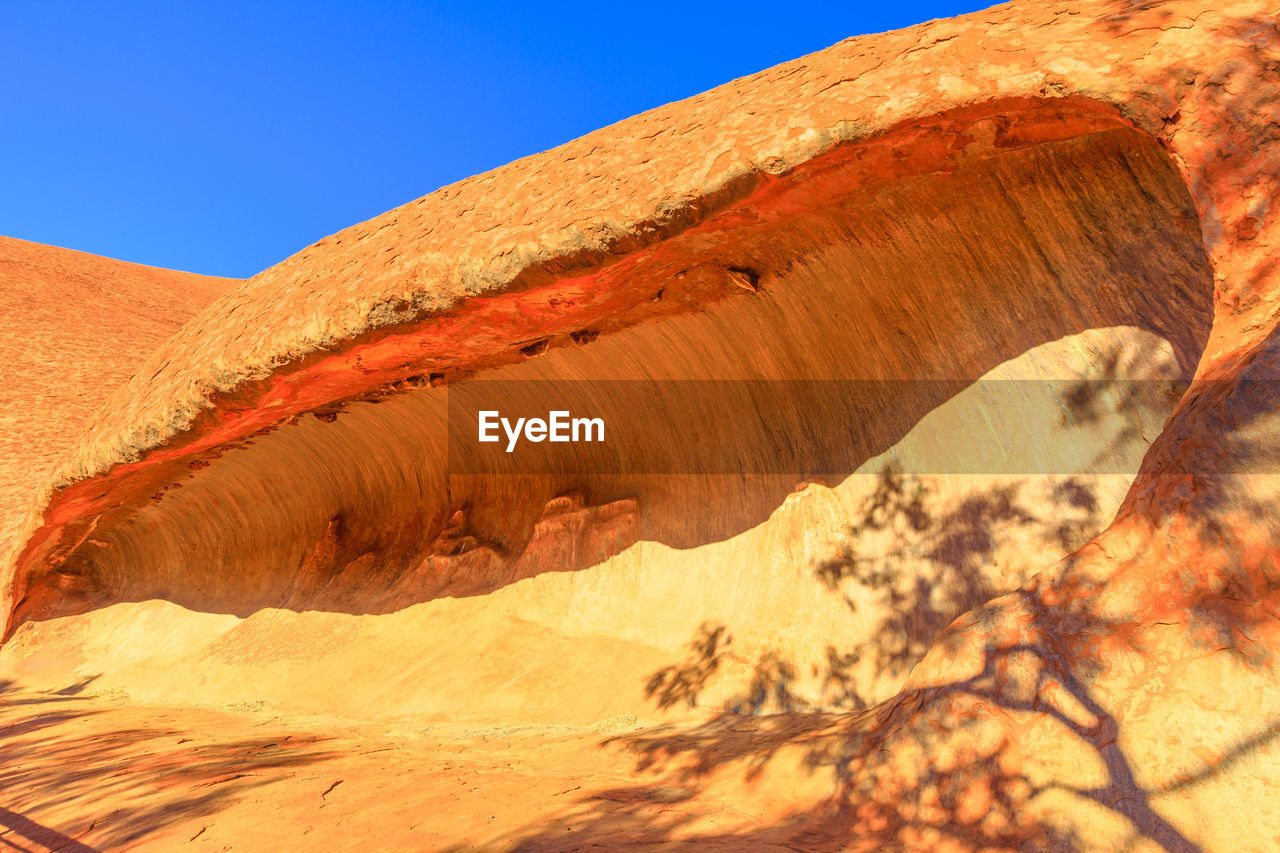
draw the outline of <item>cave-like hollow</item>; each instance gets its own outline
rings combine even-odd
[[[301,413],[252,439],[230,442],[170,475],[155,494],[115,500],[124,507],[99,513],[73,550],[43,561],[29,548],[12,625],[127,601],[161,598],[200,611],[246,615],[267,607],[382,614],[443,595],[480,595],[534,573],[585,569],[639,538],[686,549],[732,536],[765,520],[805,476],[842,477],[887,448],[965,384],[1038,345],[1103,327],[1134,326],[1168,340],[1185,379],[1193,373],[1213,319],[1213,286],[1196,213],[1178,169],[1155,140],[1114,117],[1093,118],[1077,131],[1001,141],[1007,115],[973,116],[943,144],[917,127],[887,138],[877,156],[914,161],[914,167],[872,181],[862,160],[846,152],[813,177],[825,190],[772,197],[762,191],[683,239],[680,274],[627,282],[639,308],[611,325],[602,321],[572,335],[550,327],[542,338],[524,331],[498,348],[509,355],[439,382],[399,381],[393,393]],[[513,411],[567,408],[556,389],[572,388],[572,409],[605,417],[613,438],[602,447],[580,445],[555,460],[516,453],[472,457],[467,426],[449,418],[449,396],[498,379]],[[655,414],[634,395],[634,380],[699,380],[668,396],[661,431],[643,428]],[[681,298],[682,281],[702,278],[713,298]],[[737,222],[748,222],[757,236],[733,242]]]

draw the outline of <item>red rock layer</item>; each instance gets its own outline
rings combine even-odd
[[[841,162],[817,164],[818,190],[794,175],[793,191],[752,195],[724,216],[749,224],[717,236],[716,246],[758,273],[757,290],[723,284],[726,265],[698,261],[705,237],[693,231],[660,245],[661,274],[643,253],[590,275],[469,302],[456,313],[282,371],[238,396],[245,408],[209,410],[182,442],[58,492],[46,524],[27,546],[12,629],[26,619],[71,613],[121,600],[169,599],[197,609],[247,614],[268,606],[380,613],[432,598],[443,590],[470,595],[554,567],[555,560],[521,554],[529,547],[557,552],[533,526],[548,503],[574,488],[596,501],[638,501],[638,536],[686,548],[732,536],[766,519],[805,473],[820,472],[843,479],[969,382],[1029,348],[1092,328],[1135,325],[1170,341],[1188,379],[1208,335],[1212,286],[1189,198],[1160,146],[1130,128],[989,150],[967,143],[950,170],[872,184],[855,165],[902,141],[890,134],[866,157],[842,151]],[[605,417],[613,441],[576,450],[569,469],[529,452],[475,458],[470,426],[448,418],[449,398],[502,380],[503,405],[538,412],[570,405],[563,382],[572,386],[573,408]],[[471,515],[473,546],[442,556],[433,544],[463,504]],[[477,349],[499,335],[550,342],[533,357],[512,346],[485,357]],[[669,383],[650,403],[664,410],[661,431],[626,380]],[[436,386],[400,379],[407,366],[443,377]],[[332,395],[394,377],[365,400]],[[758,380],[778,389],[767,401],[748,384],[717,380]],[[571,332],[581,326],[598,333],[588,344],[575,343]],[[836,381],[819,401],[806,380]],[[318,417],[299,420],[299,408],[324,401]],[[450,361],[423,361],[422,350],[449,351]],[[751,469],[765,474],[736,481],[723,475]],[[1060,129],[1060,105],[1054,104],[1046,121]],[[596,552],[596,563],[634,538]],[[701,382],[684,394],[679,381]]]

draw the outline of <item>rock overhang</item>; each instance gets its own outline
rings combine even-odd
[[[1123,15],[1100,3],[1088,14],[1061,16],[1046,4],[1017,4],[880,36],[856,39],[665,109],[661,108],[508,167],[462,182],[335,235],[261,274],[193,319],[106,407],[30,515],[30,536],[12,578],[18,595],[31,568],[58,564],[83,545],[105,512],[140,505],[207,461],[308,411],[331,415],[341,407],[526,358],[528,348],[564,344],[744,294],[736,278],[763,279],[788,262],[761,235],[841,195],[912,175],[951,172],[967,160],[1055,140],[1129,129],[1166,148],[1192,193],[1218,273],[1218,328],[1258,307],[1222,283],[1224,242],[1216,230],[1231,209],[1217,151],[1240,146],[1231,135],[1215,136],[1195,70],[1210,50],[1238,41],[1246,54],[1262,3],[1209,12],[1173,6]],[[1001,30],[1030,21],[1054,33],[1039,49],[1011,55],[1000,65],[983,46]],[[1237,223],[1257,249],[1270,237]],[[988,59],[974,70],[972,58],[980,50]],[[1245,56],[1234,70],[1252,74]]]

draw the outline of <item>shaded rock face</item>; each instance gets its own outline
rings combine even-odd
[[[1280,646],[1280,565],[1276,550],[1277,201],[1280,192],[1280,10],[1272,3],[1127,5],[1102,2],[1070,9],[1029,2],[847,43],[457,185],[327,239],[224,295],[177,331],[103,407],[33,501],[8,571],[3,677],[52,690],[74,679],[145,701],[475,725],[645,725],[610,740],[635,786],[600,788],[598,776],[570,780],[594,789],[486,831],[450,829],[449,842],[500,849],[564,849],[564,838],[607,848],[652,841],[741,850],[747,843],[827,849],[1269,849],[1280,834],[1275,652]],[[563,453],[489,453],[471,440],[470,404],[488,400],[526,414],[555,410],[565,397],[607,424],[609,440]]]
[[[141,504],[110,508],[67,525],[82,541],[62,544],[28,580],[14,623],[126,600],[167,599],[195,609],[246,615],[266,606],[382,613],[445,594],[474,595],[536,573],[587,568],[642,538],[686,549],[725,539],[765,521],[804,475],[818,474],[838,483],[903,436],[920,418],[990,370],[1038,345],[1095,328],[1134,326],[1171,343],[1179,375],[1188,380],[1209,333],[1212,281],[1189,196],[1167,156],[1148,137],[1121,128],[975,156],[955,172],[911,176],[789,218],[768,231],[757,283],[579,344],[569,340],[436,387],[393,385],[388,395],[307,416],[187,462],[183,474],[153,487]],[[479,458],[472,420],[448,412],[473,384],[496,383],[483,404],[542,413],[568,405],[604,418],[613,441],[578,447],[569,461],[523,452]],[[581,529],[546,532],[548,505],[571,491],[595,506],[576,509]],[[104,506],[137,489],[129,471],[96,501]]]

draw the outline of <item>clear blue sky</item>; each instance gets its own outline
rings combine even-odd
[[[450,183],[551,147],[641,111],[691,95],[855,35],[892,29],[985,7],[989,2],[906,0],[897,3],[713,2],[472,3],[394,2],[73,2],[8,0],[0,15],[0,233],[154,265],[219,275],[249,276],[322,237]]]

